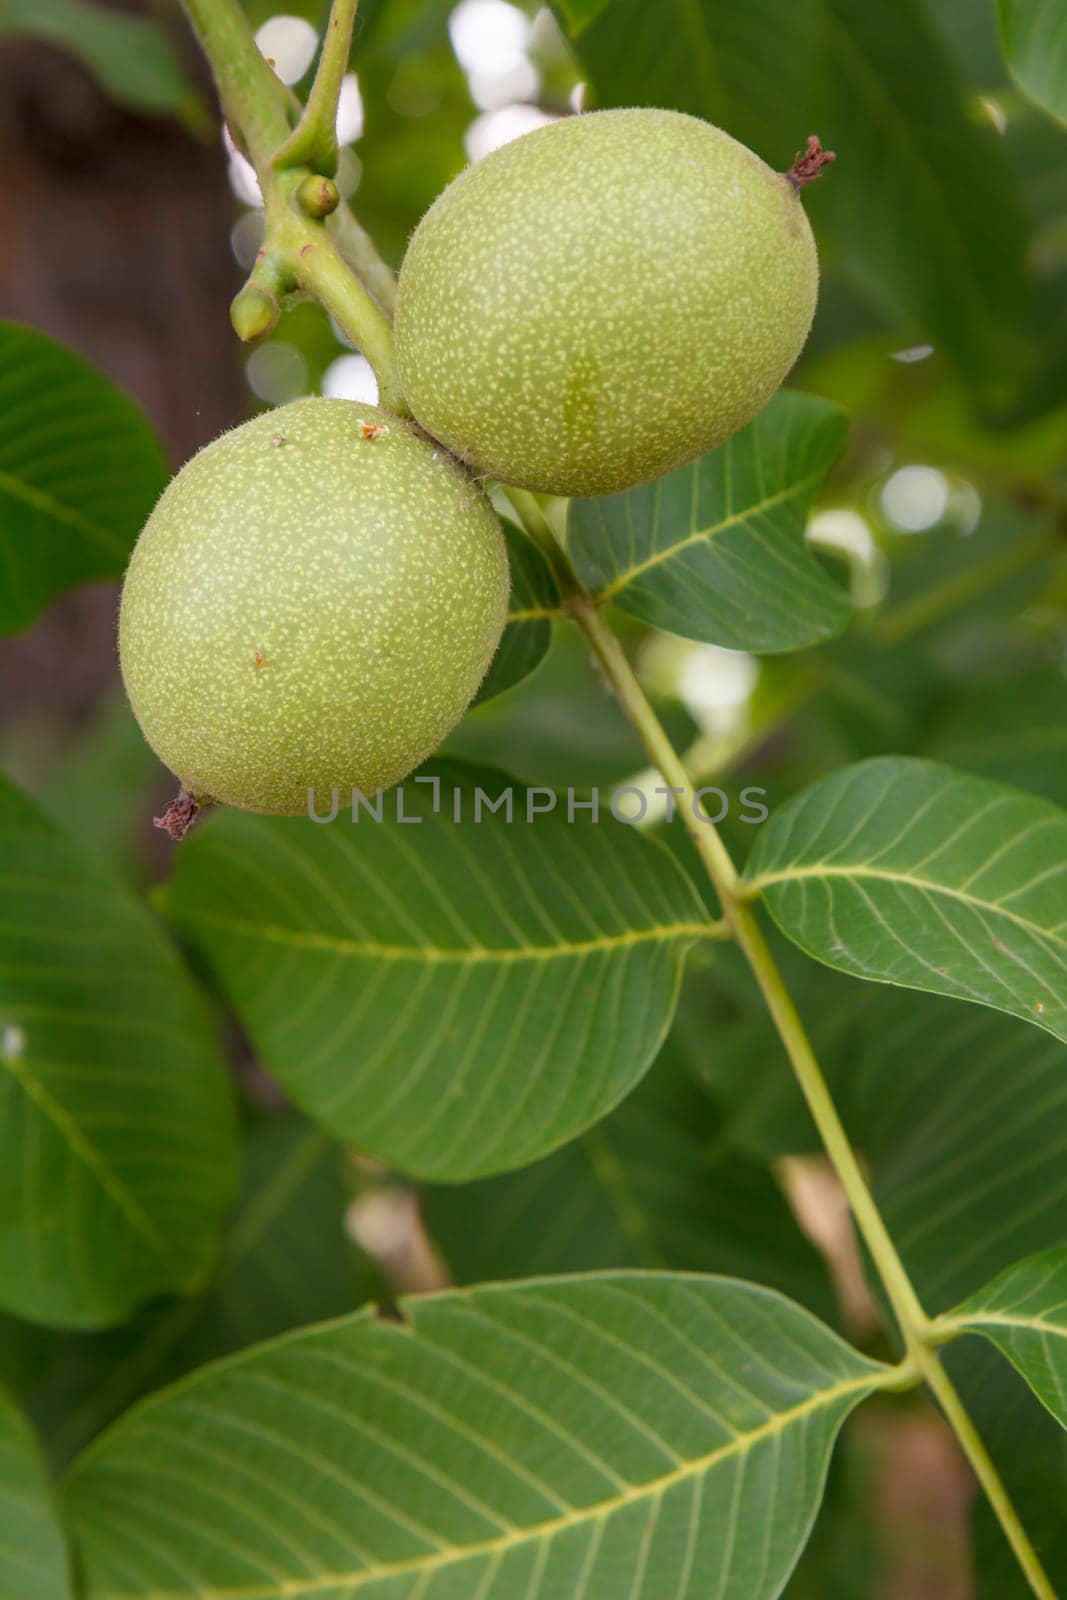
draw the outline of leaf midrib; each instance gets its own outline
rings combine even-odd
[[[1056,1324],[1042,1318],[982,1311],[963,1315],[938,1318],[938,1328],[979,1332],[987,1326],[1007,1327],[1017,1331],[1034,1331],[1051,1334],[1067,1341],[1067,1324]]]
[[[26,504],[81,532],[106,551],[124,558],[127,553],[127,544],[106,527],[43,491],[35,488],[4,470],[0,470],[0,489]]]
[[[27,1061],[0,1049],[0,1065],[9,1072],[24,1094],[56,1131],[77,1161],[90,1172],[112,1203],[139,1236],[145,1240],[160,1259],[172,1268],[181,1264],[165,1238],[138,1204],[132,1192],[117,1177],[105,1158],[64,1107],[59,1104],[30,1070]]]
[[[344,1586],[351,1595],[370,1583],[433,1572],[467,1559],[496,1554],[536,1540],[553,1538],[566,1529],[608,1517],[628,1505],[659,1497],[676,1484],[708,1472],[733,1457],[742,1456],[764,1440],[772,1438],[847,1395],[870,1392],[899,1381],[896,1369],[885,1367],[832,1385],[790,1408],[769,1417],[766,1422],[700,1456],[642,1484],[631,1486],[594,1505],[576,1508],[551,1519],[481,1541],[398,1562],[277,1582],[197,1589],[197,1600],[302,1600]],[[139,1590],[136,1600],[189,1600],[189,1590]],[[101,1592],[97,1600],[134,1600],[131,1590],[113,1589]]]
[[[769,886],[810,878],[839,877],[849,879],[885,881],[908,886],[922,892],[951,898],[976,909],[1013,923],[1032,936],[1067,949],[1067,937],[1004,908],[998,901],[981,899],[962,890],[931,880],[918,878],[908,873],[868,867],[862,864],[837,866],[814,864],[814,865],[761,873],[745,881],[746,896],[757,897]]]
[[[711,922],[679,922],[558,945],[493,948],[475,945],[452,949],[433,946],[402,946],[279,926],[198,910],[192,915],[176,912],[176,921],[187,926],[206,925],[221,931],[287,945],[378,961],[406,961],[436,965],[508,964],[529,961],[549,961],[628,948],[644,943],[716,937]]]
[[[596,592],[596,600],[604,603],[631,584],[636,577],[657,566],[674,559],[680,552],[695,544],[707,543],[729,528],[739,525],[815,488],[826,473],[823,468],[791,483],[781,490],[730,515],[711,525],[695,530],[684,538],[658,550],[644,560],[619,573],[610,583]]]
[[[507,626],[538,621],[550,621],[562,618],[564,614],[562,606],[536,605],[531,605],[508,611],[505,621]]]

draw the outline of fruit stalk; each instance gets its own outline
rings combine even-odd
[[[290,128],[284,88],[256,46],[246,15],[236,0],[183,0],[184,8],[212,68],[224,116],[257,170],[289,136]]]
[[[379,252],[370,236],[356,218],[347,202],[343,198],[337,209],[328,220],[327,229],[333,238],[343,258],[372,295],[390,320],[395,307],[397,287],[396,276]]]
[[[266,236],[259,260],[237,302],[235,325],[240,336],[262,336],[271,326],[269,317],[248,315],[248,287],[269,295],[296,290],[312,294],[328,310],[375,370],[382,405],[399,415],[409,415],[397,378],[391,324],[386,309],[391,299],[391,274],[354,218],[343,224],[336,240],[321,217],[309,216],[297,197],[307,179],[324,175],[309,166],[306,156],[329,159],[328,143],[335,138],[336,97],[346,64],[355,8],[354,0],[342,0],[336,5],[309,107],[294,133],[290,125],[291,98],[257,47],[247,19],[237,0],[183,0],[189,19],[211,64],[226,121],[255,167],[266,209]],[[369,290],[358,270],[361,264],[372,274],[378,297]]]
[[[336,174],[339,156],[336,132],[339,95],[349,56],[358,0],[333,0],[318,66],[307,102],[297,126],[273,156],[272,163],[277,171],[309,166],[313,172],[331,178]]]
[[[276,246],[290,264],[295,286],[319,301],[329,311],[348,338],[359,348],[374,370],[378,383],[380,405],[399,416],[410,416],[396,372],[392,331],[389,321],[360,279],[356,276],[322,223],[296,216],[288,207],[276,234]]]

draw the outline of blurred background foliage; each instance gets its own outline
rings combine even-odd
[[[363,0],[341,111],[342,189],[393,265],[424,209],[466,162],[548,119],[599,106],[646,102],[708,116],[783,170],[812,131],[838,152],[837,166],[806,197],[825,273],[816,327],[791,385],[837,400],[852,416],[848,444],[807,530],[814,550],[848,583],[858,614],[843,638],[797,656],[753,657],[617,621],[649,692],[704,783],[765,789],[771,808],[817,775],[883,751],[926,754],[1067,803],[1067,112],[1067,15],[1039,49],[1025,0],[558,0],[552,7],[499,0]],[[295,305],[265,343],[242,349],[229,332],[227,306],[262,237],[255,176],[219,131],[210,89],[175,4],[106,5],[100,0],[0,0],[0,313],[43,329],[93,360],[145,407],[175,467],[225,426],[308,392],[372,399],[373,376],[317,306]],[[512,1179],[493,1180],[497,1232],[472,1239],[468,1217],[486,1206],[478,1186],[429,1197],[426,1210],[456,1278],[645,1260],[588,1176],[609,1147],[634,1170],[654,1126],[673,1175],[656,1260],[733,1270],[730,1217],[743,1211],[758,1262],[774,1256],[778,1188],[767,1198],[767,1162],[812,1151],[811,1131],[742,974],[720,960],[685,999],[672,1044],[646,1089],[583,1143]],[[6,1378],[28,1393],[60,1459],[123,1403],[199,1358],[358,1300],[375,1269],[322,1230],[302,1283],[251,1292],[249,1263],[279,1261],[304,1212],[383,1179],[349,1171],[345,1190],[331,1153],[282,1118],[238,1040],[251,1127],[245,1205],[254,1211],[266,1150],[292,1178],[266,1205],[274,1253],[237,1217],[244,1248],[193,1309],[157,1311],[117,1335],[26,1340],[12,1322],[0,1344]],[[1046,1046],[1024,1031],[1019,1072],[1034,1074],[1040,1129],[995,1102],[947,1154],[944,1131],[964,1116],[950,1053],[1000,1061],[997,1018],[973,1037],[948,1001],[909,1006],[911,1060],[931,1038],[945,1041],[941,1096],[922,1090],[877,1052],[894,1021],[869,990],[783,950],[784,961],[923,1292],[940,1293],[908,1224],[916,1205],[928,1216],[937,1166],[996,1148],[1025,1191],[1008,1204],[1014,1255],[1065,1235],[1067,1226],[1031,1202],[1067,1155],[1067,1106],[1044,1083]],[[141,740],[119,690],[113,638],[116,586],[98,582],[61,598],[0,648],[0,764],[137,883],[150,884],[166,872],[167,852],[148,822],[170,782]],[[1010,1599],[1023,1591],[980,1515],[977,1568],[961,1534],[967,1482],[931,1417],[913,1397],[852,1423],[819,1531],[789,1596]],[[545,784],[652,786],[627,727],[573,634],[561,630],[536,674],[470,714],[448,747]],[[1048,1420],[1022,1408],[1017,1380],[982,1357],[959,1375],[992,1432],[1017,1442],[1017,1485],[1050,1549],[1061,1539],[1065,1449]],[[248,0],[261,47],[298,92],[310,81],[327,0]],[[401,1281],[441,1269],[410,1264],[386,1215],[368,1211],[362,1240]],[[586,1220],[577,1234],[522,1243],[548,1194]],[[874,1349],[884,1338],[855,1272],[840,1315]],[[827,1286],[806,1250],[783,1269],[788,1287],[823,1310]],[[682,1204],[685,1189],[724,1198],[716,1229]],[[993,1249],[951,1291],[962,1295],[1014,1256]],[[700,1128],[701,1153],[677,1154],[678,1127]],[[753,831],[731,818],[725,831],[742,855]],[[841,1231],[817,1240],[841,1268]],[[694,1081],[707,1091],[699,1113],[687,1103]],[[101,1361],[114,1376],[96,1400]]]

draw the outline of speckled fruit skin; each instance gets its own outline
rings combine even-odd
[[[506,551],[495,513],[475,483],[451,458],[394,417],[372,407],[341,400],[305,399],[258,417],[210,444],[188,463],[166,489],[134,549],[122,596],[119,641],[124,683],[145,738],[193,797],[261,812],[303,814],[314,785],[317,811],[326,812],[334,785],[346,805],[353,787],[368,795],[401,779],[436,748],[467,708],[491,660],[504,624],[509,583]],[[382,430],[366,438],[360,426]]]
[[[563,119],[504,146],[461,174],[431,207],[412,237],[400,276],[395,328],[401,383],[412,411],[425,428],[474,468],[506,483],[559,495],[598,496],[626,490],[687,462],[738,430],[766,404],[794,363],[808,335],[817,297],[818,269],[814,240],[797,193],[789,181],[719,129],[679,112],[639,109],[599,112]]]

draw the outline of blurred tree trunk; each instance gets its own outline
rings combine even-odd
[[[87,356],[134,396],[157,426],[176,465],[244,414],[245,400],[227,312],[238,279],[227,239],[234,212],[221,141],[198,141],[174,122],[141,120],[109,102],[86,71],[62,51],[27,38],[0,42],[0,315],[32,324]],[[34,711],[70,724],[84,716],[116,674],[114,639],[115,586],[96,584],[60,600],[26,635],[0,643],[0,721]]]

